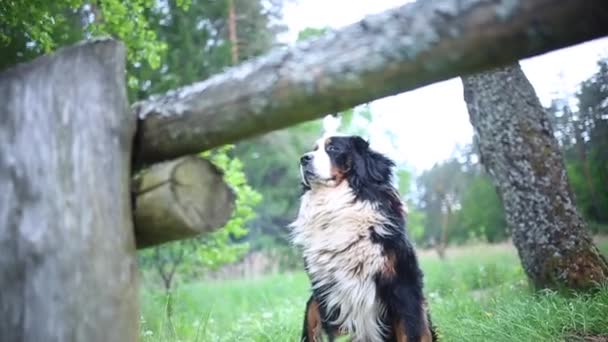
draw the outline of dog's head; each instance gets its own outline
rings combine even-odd
[[[312,151],[304,154],[300,159],[300,169],[303,185],[308,188],[323,187],[334,187],[347,180],[350,186],[356,189],[365,186],[387,184],[391,182],[392,169],[394,162],[383,155],[370,149],[368,142],[358,136],[332,136],[318,139]]]

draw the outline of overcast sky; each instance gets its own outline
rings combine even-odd
[[[371,145],[410,167],[416,173],[431,167],[435,163],[450,157],[457,145],[463,145],[469,143],[472,137],[472,128],[469,122],[466,106],[463,100],[461,81],[457,78],[372,102],[371,109],[375,120],[369,129]],[[596,62],[600,56],[608,56],[608,37],[522,61],[521,65],[534,87],[542,103],[546,105],[559,94],[571,94],[575,92],[578,84],[596,71]],[[283,39],[294,42],[299,30],[309,27],[327,27],[338,28],[355,22],[367,15],[379,12],[408,2],[408,0],[299,0],[285,7],[284,19],[290,30]],[[396,149],[390,147],[388,136],[384,133],[387,129],[391,130],[397,138]],[[330,120],[326,120],[330,129],[332,125]]]

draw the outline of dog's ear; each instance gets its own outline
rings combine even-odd
[[[355,148],[358,152],[364,152],[368,150],[369,148],[369,142],[358,136],[355,136],[351,139],[353,139],[353,144]]]
[[[353,138],[353,145],[356,151],[353,163],[357,183],[364,182],[380,183],[389,182],[392,174],[392,169],[395,165],[393,161],[381,154],[370,149],[369,148],[369,142],[357,136]]]
[[[369,151],[366,159],[366,167],[368,175],[374,182],[379,183],[391,182],[392,169],[395,165],[393,161],[381,154],[374,151]]]

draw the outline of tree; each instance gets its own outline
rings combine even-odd
[[[458,211],[456,219],[459,225],[461,232],[454,230],[455,235],[460,235],[461,238],[468,238],[473,237],[480,238],[490,243],[496,243],[504,240],[507,236],[506,224],[502,204],[491,181],[485,173],[480,172],[472,177],[468,183],[461,199],[461,209]]]
[[[462,77],[464,96],[479,147],[481,162],[486,168],[503,201],[507,222],[512,232],[514,242],[526,273],[534,286],[538,288],[563,286],[575,289],[589,288],[598,283],[608,281],[608,264],[593,243],[584,223],[575,206],[562,157],[547,114],[541,105],[532,86],[517,64],[478,74]]]
[[[135,98],[143,98],[207,78],[222,71],[236,62],[240,62],[265,52],[276,43],[275,35],[284,28],[276,23],[280,16],[282,1],[273,0],[270,7],[265,7],[260,0],[225,0],[219,1],[197,0],[188,0],[188,7],[183,6],[181,0],[167,0],[165,6],[147,8],[146,17],[152,30],[166,47],[161,56],[161,68],[153,68],[149,65],[139,64],[131,68],[132,81],[137,93],[131,96]],[[233,49],[234,41],[239,45]]]
[[[422,190],[421,203],[423,209],[427,214],[430,231],[433,236],[433,243],[440,258],[445,258],[445,250],[448,243],[450,231],[450,227],[454,225],[455,211],[460,208],[460,199],[464,190],[465,180],[460,163],[455,159],[451,159],[442,163],[435,164],[431,169],[424,172],[418,179],[418,183]]]
[[[598,72],[589,79],[583,82],[579,91],[576,95],[578,102],[578,112],[581,119],[583,129],[580,130],[576,145],[587,188],[587,203],[586,214],[593,220],[604,223],[608,223],[608,124],[608,58],[598,61]]]
[[[155,70],[160,64],[161,55],[167,47],[158,40],[156,34],[150,27],[144,9],[154,8],[157,4],[155,0],[104,1],[92,0],[59,0],[57,1],[13,1],[3,2],[0,6],[0,48],[3,52],[0,56],[0,70],[19,62],[23,62],[52,51],[59,46],[71,44],[86,38],[111,35],[123,41],[127,45],[129,69],[135,65],[146,64]],[[182,0],[177,3],[186,8],[189,0]],[[131,78],[128,82],[132,85],[134,80]]]

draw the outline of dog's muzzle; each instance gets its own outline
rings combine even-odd
[[[300,164],[302,167],[306,167],[311,164],[313,157],[311,154],[307,153],[308,154],[304,154],[300,159]]]
[[[315,174],[313,168],[312,159],[313,161],[313,156],[309,153],[303,155],[300,159],[300,171],[302,180],[304,184],[309,185],[310,184],[310,180],[315,178]]]

